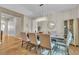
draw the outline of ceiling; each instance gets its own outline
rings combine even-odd
[[[1,4],[0,6],[5,7],[5,8],[13,10],[26,15],[30,17],[34,18],[42,16],[45,16],[52,13],[65,11],[68,10],[72,9],[78,6],[78,4],[44,4],[44,5],[40,7],[40,4],[6,4],[8,5],[4,4]]]

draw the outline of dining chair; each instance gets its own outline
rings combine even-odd
[[[39,35],[40,39],[40,47],[41,49],[40,54],[44,55],[51,54],[51,49],[52,51],[51,46],[51,42],[50,35],[46,34],[41,34]],[[47,51],[48,50],[50,51]]]
[[[22,48],[25,43],[26,45],[26,49],[29,45],[30,40],[28,38],[26,33],[25,32],[21,32],[20,35],[21,40],[22,38],[22,42],[21,46],[22,44]]]
[[[54,48],[54,52],[52,53],[56,52],[54,53],[58,53],[59,49],[61,52],[62,50],[61,55],[63,51],[65,53],[63,54],[69,55],[69,50],[70,44],[71,44],[73,40],[72,33],[70,32],[68,32],[67,38],[65,43],[61,42],[56,42],[56,48]],[[58,50],[58,51],[57,52],[57,50]]]
[[[32,48],[35,47],[35,50],[37,54],[38,52],[38,48],[37,37],[36,33],[28,33],[30,41],[31,46],[30,47],[30,52]]]

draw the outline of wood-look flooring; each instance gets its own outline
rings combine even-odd
[[[70,55],[79,55],[79,47],[74,46],[70,46],[70,47],[69,51]]]
[[[24,47],[21,47],[21,40],[17,38],[10,36],[6,36],[3,38],[3,42],[4,43],[0,44],[0,55],[36,55],[35,51],[30,51]],[[79,47],[77,47],[71,46],[70,49],[70,54],[73,55],[79,55]]]
[[[35,55],[36,54],[35,51],[31,51],[30,53],[30,51],[25,49],[25,47],[21,47],[21,40],[17,38],[9,36],[10,37],[5,37],[3,38],[3,42],[4,43],[0,44],[0,55]]]

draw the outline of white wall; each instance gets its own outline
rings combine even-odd
[[[43,21],[44,22],[40,22],[41,30],[42,32],[46,33],[55,31],[57,34],[57,35],[61,35],[59,37],[63,38],[64,32],[64,21],[62,15],[63,14],[53,14],[55,15],[50,15],[46,16],[47,18],[47,19],[49,21]],[[52,21],[56,24],[55,25],[54,29],[49,29],[47,24],[49,23],[47,22],[50,21]],[[36,24],[34,20],[33,24],[34,22],[33,27],[37,25],[37,22]],[[34,27],[33,29],[35,30]]]
[[[32,26],[32,21],[28,16],[24,16],[24,27],[23,31],[26,32],[31,32],[32,31],[32,27],[31,24]]]
[[[40,28],[41,27],[40,31],[46,33],[48,33],[48,28],[47,23],[49,22],[45,21],[43,21],[39,23]]]
[[[64,11],[59,13],[51,14],[51,15],[46,16],[48,18],[49,21],[54,21],[55,22],[55,28],[50,31],[56,31],[57,32],[57,35],[60,35],[59,37],[62,37],[63,38],[63,35],[64,35],[64,20],[74,19],[74,20],[77,20],[77,18],[79,18],[79,7],[77,7],[71,10]],[[30,17],[24,16],[24,30],[23,30],[24,32],[35,32],[37,26],[37,23],[35,22],[36,21],[29,18]],[[44,22],[44,25],[42,23],[41,26],[42,26],[42,30],[41,31],[46,32],[49,31],[48,27],[47,27],[47,22]],[[76,39],[74,40],[74,44],[76,42]],[[75,34],[75,35],[77,35]],[[77,40],[77,41],[79,41]],[[75,32],[75,31],[74,31]],[[75,37],[76,38],[76,37]]]
[[[58,34],[56,35],[64,35],[64,22],[61,12],[60,14],[48,15],[50,16],[48,20],[54,21],[55,25],[54,31]],[[52,30],[53,30],[53,29],[52,28]]]
[[[37,29],[37,22],[34,20],[32,20],[33,24],[32,22],[32,32],[36,32],[34,31],[38,32]]]
[[[63,37],[64,33],[64,20],[74,19],[75,21],[78,17],[79,19],[79,7],[76,7],[76,8],[69,10],[58,13],[52,14],[45,17],[49,18],[47,19],[55,22],[55,26],[54,31],[56,31],[59,36],[60,34],[60,37]],[[46,32],[48,30],[49,31],[46,26],[47,23],[44,23],[44,25],[41,24],[43,31]],[[36,25],[36,24],[35,23],[35,25]],[[33,24],[33,26],[34,26],[34,25]]]
[[[50,19],[55,21],[56,27],[55,29],[58,34],[60,35],[64,35],[64,20],[67,20],[72,19],[77,20],[78,17],[79,19],[79,7],[76,7],[76,8],[69,10],[58,13],[50,15],[49,14],[50,18],[49,16]]]

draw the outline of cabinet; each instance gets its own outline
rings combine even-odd
[[[67,38],[67,34],[69,29],[72,33],[73,37],[74,39],[74,35],[73,36],[74,33],[73,29],[74,30],[73,26],[74,28],[73,24],[74,26],[73,21],[75,20],[71,19],[69,20],[65,20],[64,23],[64,34],[65,38]]]
[[[75,45],[79,45],[79,19],[68,19],[70,20],[65,20],[64,23],[64,34],[66,39],[68,30],[69,28],[72,33],[73,37],[74,40],[72,44]]]

